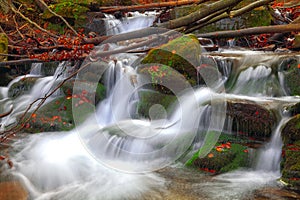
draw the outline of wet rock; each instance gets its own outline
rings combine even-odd
[[[73,129],[77,125],[85,120],[90,113],[94,112],[95,107],[83,96],[75,96],[71,97],[59,97],[46,104],[39,109],[35,114],[28,114],[31,116],[31,120],[25,124],[25,132],[34,133],[54,131],[65,131]],[[73,108],[72,101],[74,99],[74,106]],[[76,122],[74,119],[74,115],[76,115]]]
[[[198,83],[197,78],[197,68],[200,64],[200,59],[201,49],[198,40],[195,36],[190,34],[175,39],[166,44],[159,47],[150,51],[147,55],[141,62],[142,66],[139,66],[138,73],[146,75],[150,79],[154,86],[157,90],[167,94],[179,92],[183,90],[188,87],[196,85]]]
[[[139,94],[139,99],[140,99],[139,103],[137,107],[139,117],[142,117],[149,118],[149,112],[151,108],[155,108],[151,106],[160,105],[161,105],[166,112],[171,111],[170,109],[173,104],[175,103],[177,99],[176,96],[172,95],[163,94],[158,92],[153,91],[149,91],[145,90],[146,91],[141,91]],[[161,116],[157,116],[158,119]]]
[[[17,81],[10,85],[9,89],[8,90],[8,97],[14,99],[20,96],[25,94],[29,94],[29,93],[31,89],[34,85],[36,81],[37,81],[39,77],[25,76],[24,76]]]
[[[296,104],[288,105],[285,107],[286,111],[287,111],[289,112],[291,116],[296,116],[294,115],[300,114],[300,103],[294,103]]]
[[[227,103],[227,108],[226,115],[232,122],[231,132],[235,132],[237,135],[255,138],[253,139],[264,140],[270,137],[275,126],[277,122],[277,118],[274,112],[266,107],[254,102],[245,100],[241,101],[242,100],[228,100]]]
[[[3,200],[27,200],[28,198],[28,194],[26,190],[24,188],[19,182],[15,181],[10,181],[12,182],[0,182],[0,199]]]
[[[295,188],[300,189],[300,115],[298,114],[290,119],[284,126],[282,130],[282,137],[284,145],[283,148],[283,157],[281,165],[282,165],[282,180],[288,183],[293,188]]]
[[[297,58],[287,58],[283,60],[279,66],[279,71],[283,73],[284,77],[284,86],[287,94],[290,95],[300,95],[300,70],[298,60]]]
[[[7,86],[13,79],[13,77],[9,75],[10,67],[6,66],[0,66],[0,86]]]
[[[287,199],[291,200],[295,199],[300,199],[300,194],[293,191],[280,188],[272,188],[267,187],[256,191],[254,197],[255,200],[265,200],[269,199],[278,200]]]
[[[106,97],[106,89],[104,85],[100,83],[95,84],[95,83],[90,82],[86,81],[81,81],[80,84],[80,90],[87,94],[85,95],[90,102],[94,102],[96,106],[96,104],[97,104]],[[68,97],[72,96],[75,82],[75,80],[70,80],[66,82],[65,82],[61,88],[64,94]],[[95,86],[95,85],[97,85],[96,89]],[[92,79],[87,79],[90,80]],[[79,81],[81,80],[76,80]]]
[[[106,31],[104,17],[105,19],[105,15],[103,13],[99,12],[89,12],[87,16],[87,22],[85,26],[85,30],[86,34],[92,32],[96,33],[100,35],[105,35]]]
[[[192,166],[194,166],[198,168],[203,171],[208,172],[213,174],[218,173],[222,173],[230,171],[237,169],[241,167],[246,167],[249,165],[248,160],[248,148],[245,146],[239,144],[234,141],[236,140],[232,141],[229,139],[224,140],[224,137],[220,137],[218,142],[210,152],[205,157],[201,158],[196,157],[193,161],[191,160],[187,163],[190,165],[192,161]]]

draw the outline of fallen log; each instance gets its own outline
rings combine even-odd
[[[195,22],[220,10],[223,10],[224,8],[228,8],[228,10],[235,6],[243,0],[229,0],[223,1],[225,0],[220,0],[218,1],[210,4],[204,5],[198,10],[188,15],[172,20],[169,21],[164,23],[158,24],[156,25],[159,27],[170,29],[172,29],[189,25]]]
[[[249,4],[239,9],[228,12],[223,12],[223,13],[213,17],[210,19],[206,21],[202,22],[202,20],[196,25],[186,30],[185,33],[190,33],[207,25],[218,21],[227,18],[231,18],[239,16],[252,10],[256,8],[261,6],[266,5],[273,1],[274,0],[260,0]],[[214,15],[213,13],[212,15]]]
[[[125,6],[119,7],[112,7],[114,8],[108,7],[100,7],[100,11],[106,13],[113,13],[118,11],[127,12],[131,11],[148,10],[154,10],[158,8],[165,7],[173,7],[187,5],[193,4],[197,4],[205,2],[205,0],[180,0],[178,1],[164,2],[158,3],[154,3],[142,5]]]
[[[207,33],[199,34],[197,34],[197,37],[210,38],[223,38],[242,37],[248,35],[256,35],[270,33],[280,33],[295,32],[300,31],[300,25],[298,24],[289,24],[285,25],[280,25],[264,26],[251,28],[235,30],[231,31],[219,31]]]

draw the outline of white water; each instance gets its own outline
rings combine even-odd
[[[9,99],[5,103],[5,107],[9,108],[12,105],[14,109],[12,113],[7,117],[1,119],[1,123],[3,124],[2,128],[9,125],[16,123],[18,116],[23,113],[32,102],[39,98],[43,98],[48,94],[68,75],[68,71],[69,63],[63,62],[57,67],[54,76],[43,77],[38,79],[33,86],[28,94],[22,95],[13,100]],[[20,81],[21,79],[29,77],[35,77],[40,74],[33,75],[29,74],[30,75],[21,76],[16,78],[10,82],[6,90],[3,90],[6,92],[5,97],[9,89],[13,84]],[[48,98],[46,102],[50,101],[56,97],[62,95],[62,94],[59,88],[52,96]],[[33,104],[31,110],[34,110],[41,100],[40,100]],[[36,66],[36,64],[33,64],[32,68]]]
[[[281,131],[282,127],[287,120],[286,119],[282,119],[279,123],[272,136],[270,142],[266,144],[264,148],[262,149],[260,154],[255,168],[257,171],[272,172],[276,173],[279,177],[280,175],[280,164],[282,148],[283,144],[281,138]]]
[[[126,33],[126,32],[138,30],[143,28],[150,27],[153,23],[156,18],[157,13],[155,12],[146,12],[143,14],[136,12],[131,12],[127,13],[132,16],[128,17],[125,17],[121,19],[117,19],[112,15],[106,15],[105,25],[107,33],[105,34],[110,35],[116,35],[120,33]]]
[[[42,65],[44,64],[40,63],[32,63],[31,69],[30,72],[31,75],[42,75]]]
[[[131,69],[118,61],[116,64],[110,63],[112,71],[108,73],[109,78],[107,82],[108,88],[108,98],[97,107],[98,122],[90,121],[71,132],[42,133],[38,135],[28,136],[24,139],[17,141],[13,146],[12,152],[16,152],[12,157],[14,165],[12,172],[20,178],[30,193],[30,199],[63,199],[67,200],[92,199],[142,199],[148,192],[161,200],[160,192],[165,190],[166,180],[154,173],[144,173],[136,174],[119,172],[120,170],[134,172],[149,171],[172,163],[185,148],[191,145],[198,124],[203,125],[204,129],[208,127],[214,130],[220,130],[220,120],[207,120],[208,104],[211,99],[219,99],[217,95],[207,88],[203,88],[188,92],[180,96],[180,106],[175,109],[171,115],[162,120],[129,120],[133,113],[132,109],[127,109],[135,98],[130,97],[136,95],[135,86],[128,78],[135,73]],[[263,152],[260,157],[275,155],[274,160],[270,159],[264,160],[264,164],[256,170],[238,171],[215,177],[216,182],[204,184],[212,199],[241,199],[245,193],[274,182],[278,176],[278,157],[277,153],[279,146],[274,147],[280,138],[278,133],[273,136],[275,143],[271,142]],[[30,96],[35,97],[46,94],[56,78],[48,77],[40,80],[33,89]],[[244,78],[251,82],[255,82],[256,75],[263,79],[270,76],[269,68],[265,66],[260,66],[257,71],[253,68],[246,72]],[[84,147],[78,137],[77,130],[86,144],[88,151]],[[96,161],[95,155],[90,155],[89,151],[99,156]],[[16,106],[22,105],[21,100],[16,102]],[[22,96],[24,105],[29,103]],[[168,143],[168,149],[160,148]],[[247,79],[249,76],[248,72],[256,74]],[[124,69],[128,69],[129,73],[124,73]],[[255,94],[252,90],[248,95]],[[274,163],[275,168],[269,162]],[[8,169],[6,173],[12,173]],[[196,148],[200,148],[201,144]]]
[[[277,126],[272,135],[271,139],[260,151],[258,156],[258,160],[255,167],[251,169],[245,169],[233,171],[225,174],[219,175],[213,178],[215,181],[203,185],[203,187],[208,188],[208,193],[211,199],[224,199],[228,200],[235,199],[241,199],[248,198],[251,193],[260,188],[268,186],[274,186],[279,185],[277,181],[281,176],[280,169],[281,153],[282,149],[281,130],[284,124],[287,121],[284,117]]]

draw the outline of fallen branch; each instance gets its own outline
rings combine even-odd
[[[172,29],[189,25],[199,20],[216,12],[225,8],[229,8],[229,9],[234,6],[241,2],[243,0],[231,0],[223,1],[225,0],[221,0],[207,5],[204,5],[198,10],[188,15],[172,20],[169,21],[164,23],[158,24],[156,25],[159,27],[165,28]]]
[[[34,22],[28,18],[19,11],[14,8],[14,6],[10,5],[12,11],[17,14],[21,16],[24,20],[28,22],[43,32],[44,32],[51,36],[55,38],[58,38],[58,36],[52,33],[41,27],[35,22]]]
[[[76,35],[78,35],[77,31],[60,15],[59,15],[51,10],[43,0],[36,0],[36,2],[40,2],[40,4],[44,6],[50,13],[59,18],[63,21],[70,30],[72,30],[72,32]]]
[[[239,16],[256,8],[261,6],[266,5],[273,1],[274,0],[261,0],[252,3],[239,9],[228,12],[224,12],[221,14],[214,17],[209,20],[205,21],[205,23],[204,23],[201,21],[198,25],[194,26],[191,28],[186,30],[185,33],[189,33],[201,28],[209,24],[211,24],[225,18],[231,18]]]
[[[197,34],[197,37],[210,38],[225,38],[238,37],[242,37],[248,35],[255,35],[269,33],[281,33],[294,32],[300,31],[300,27],[299,24],[288,24],[286,25],[280,25],[266,26],[250,28],[237,30],[231,31],[221,31],[206,33],[201,34]]]
[[[115,8],[107,7],[100,7],[100,11],[106,13],[111,13],[119,11],[125,12],[143,10],[153,10],[158,8],[167,7],[173,7],[187,5],[194,4],[198,4],[206,1],[204,0],[180,0],[178,1],[165,2],[157,3],[153,3],[142,5],[127,6],[119,7],[113,7]]]

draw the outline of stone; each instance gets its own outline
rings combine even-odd
[[[300,95],[300,63],[298,63],[298,59],[295,57],[291,57],[289,58],[285,58],[281,63],[279,66],[279,71],[283,74],[284,78],[284,85],[287,95]]]
[[[20,182],[15,181],[11,181],[9,182],[0,182],[0,199],[3,200],[27,200],[29,195],[28,194],[28,193],[21,184]]]
[[[17,81],[10,85],[9,89],[8,90],[8,97],[14,99],[20,96],[25,94],[29,94],[30,91],[39,77],[36,77],[24,76]]]
[[[298,114],[291,118],[284,126],[282,130],[282,137],[284,145],[283,148],[283,152],[282,154],[283,156],[281,164],[282,168],[282,180],[287,183],[290,184],[290,187],[295,188],[299,190],[300,188],[300,114]]]
[[[273,110],[266,108],[266,106],[259,105],[258,103],[246,100],[240,101],[242,100],[227,100],[227,108],[226,115],[232,119],[232,123],[231,132],[235,132],[237,135],[242,136],[254,138],[260,140],[264,140],[271,137],[272,132],[277,123],[277,118],[275,113]]]
[[[175,39],[157,48],[153,49],[142,59],[141,64],[138,69],[138,73],[145,75],[149,78],[156,89],[164,93],[170,94],[179,92],[191,86],[195,86],[198,82],[197,72],[197,68],[200,64],[200,60],[201,48],[197,38],[194,35],[190,34]]]

